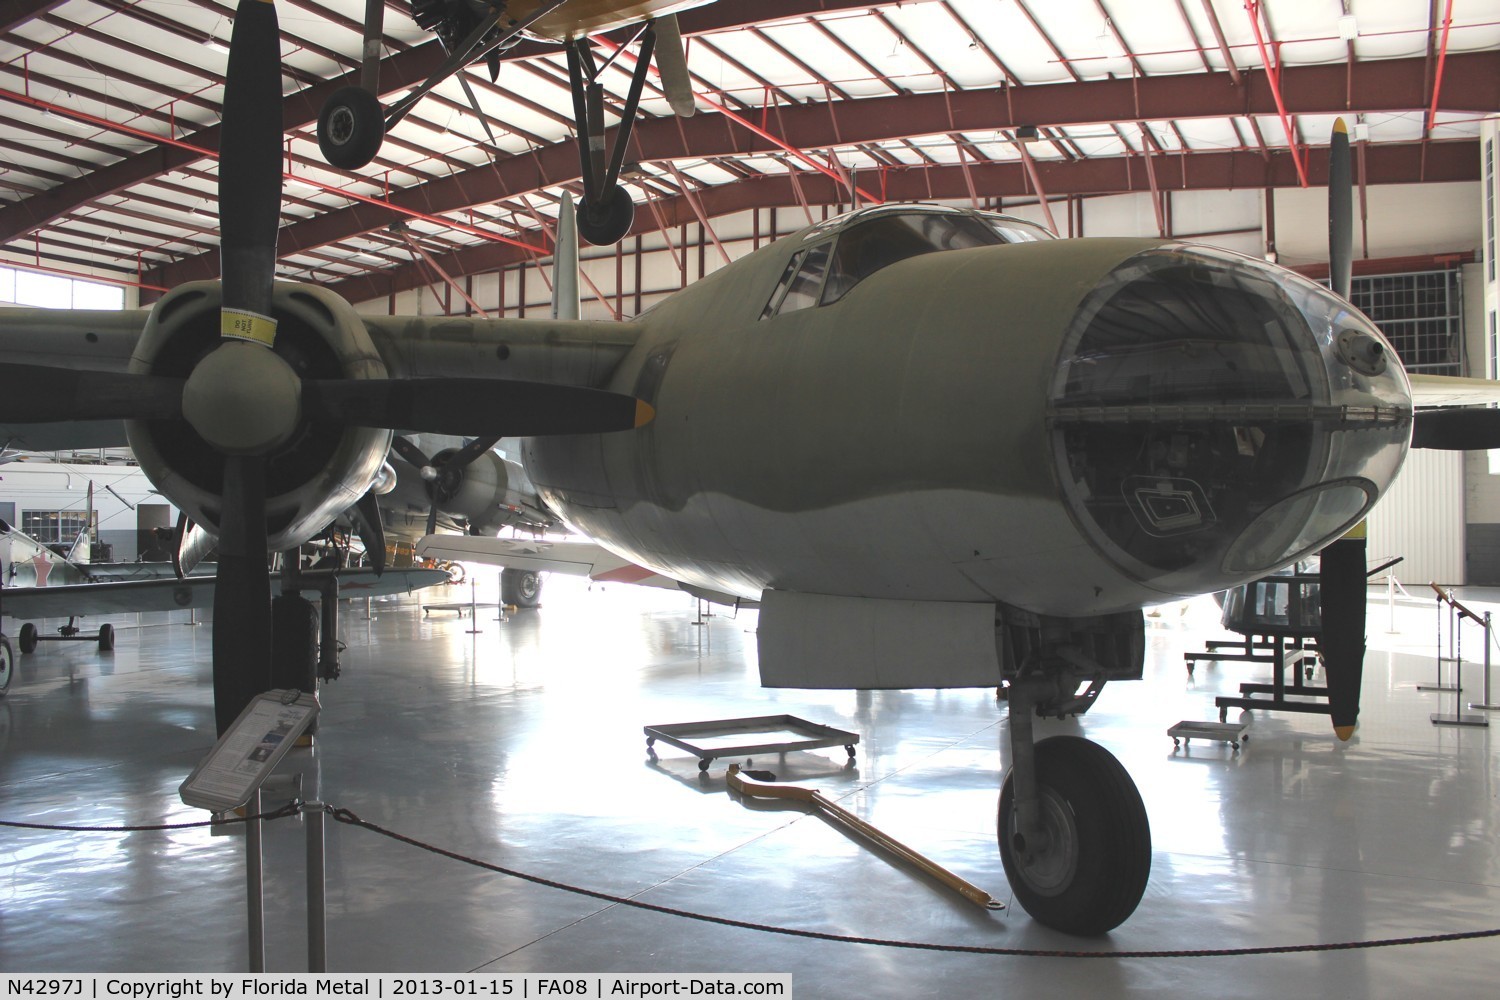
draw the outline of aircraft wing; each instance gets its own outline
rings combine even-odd
[[[523,319],[434,318],[364,315],[360,318],[393,377],[488,377],[600,388],[636,342],[642,328],[636,323],[576,322]]]
[[[1473,405],[1500,403],[1500,381],[1465,377],[1409,374],[1414,404],[1419,407]]]
[[[216,578],[206,576],[177,579],[142,580],[47,587],[6,588],[0,594],[0,608],[7,617],[30,619],[212,607]],[[371,569],[346,569],[338,571],[341,597],[374,597],[413,591],[449,581],[448,573],[437,570],[413,569],[388,569],[378,578]],[[304,571],[302,575],[304,592],[315,593],[330,571]],[[272,577],[273,588],[279,593],[280,579]]]
[[[677,581],[625,560],[594,542],[581,540],[557,541],[470,536],[453,534],[436,534],[423,537],[416,546],[416,554],[422,558],[496,565],[508,568],[582,576],[599,583],[625,583],[669,589],[682,589]]]
[[[150,310],[93,310],[5,309],[0,316],[0,355],[9,363],[90,369],[104,371],[124,371],[148,316]],[[13,449],[47,451],[75,448],[116,447],[127,444],[121,421],[82,421],[39,424],[0,424],[0,442]]]

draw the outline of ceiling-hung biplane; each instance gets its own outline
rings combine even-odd
[[[625,154],[654,52],[663,89],[675,113],[686,118],[694,113],[694,104],[676,12],[712,2],[709,0],[409,0],[414,21],[436,34],[448,57],[425,81],[383,109],[378,96],[378,59],[384,12],[382,3],[367,4],[361,83],[338,89],[324,104],[316,126],[320,148],[328,163],[349,171],[365,166],[375,157],[385,137],[431,89],[456,74],[476,115],[494,140],[490,125],[462,71],[470,64],[485,59],[492,81],[498,77],[500,53],[526,37],[565,45],[584,195],[576,207],[579,234],[595,245],[613,245],[629,231],[634,215],[634,201],[619,183]],[[606,150],[604,89],[599,80],[614,58],[597,63],[588,36],[640,23],[634,41],[640,46],[612,149]]]
[[[368,316],[312,285],[273,282],[281,140],[275,8],[245,0],[236,17],[226,89],[220,187],[224,280],[176,287],[146,316],[0,314],[0,422],[125,421],[133,449],[157,489],[220,539],[212,673],[221,727],[270,682],[267,549],[294,547],[373,487],[395,431],[524,438],[524,468],[554,515],[632,564],[704,590],[758,600],[761,680],[777,687],[1008,687],[1010,763],[999,806],[1000,853],[1017,898],[1038,922],[1075,934],[1100,934],[1129,917],[1150,875],[1150,823],[1130,775],[1102,746],[1073,736],[1033,742],[1031,718],[1086,712],[1108,681],[1142,676],[1145,606],[1255,580],[1337,540],[1383,495],[1414,439],[1433,447],[1500,447],[1500,411],[1415,412],[1409,378],[1378,329],[1346,300],[1347,276],[1329,290],[1263,260],[1168,239],[1059,239],[1024,221],[973,210],[891,204],[816,224],[730,263],[627,323]],[[1336,728],[1354,725],[1362,657],[1363,573],[1324,578],[1324,631],[1348,639],[1327,662]],[[1348,276],[1348,240],[1334,240],[1334,274]],[[1334,193],[1348,199],[1347,166]]]

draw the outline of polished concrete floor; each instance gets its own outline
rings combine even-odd
[[[1081,731],[1115,752],[1138,781],[1153,824],[1154,862],[1148,893],[1133,917],[1108,937],[1080,942],[1036,925],[1018,908],[990,915],[793,805],[742,802],[726,793],[722,761],[702,775],[694,758],[664,744],[648,757],[642,726],[787,713],[861,734],[852,766],[840,747],[755,760],[784,779],[805,783],[1002,899],[1011,897],[995,848],[994,807],[1007,752],[1005,713],[990,691],[834,693],[762,690],[756,680],[753,612],[696,623],[693,602],[679,594],[551,580],[543,609],[498,622],[491,608],[471,619],[420,611],[418,596],[343,609],[344,677],[326,688],[318,747],[288,757],[308,793],[412,838],[551,880],[646,902],[769,925],[860,937],[990,948],[1133,951],[1294,946],[1488,930],[1500,926],[1500,810],[1495,729],[1434,727],[1429,714],[1455,711],[1458,696],[1417,691],[1435,676],[1436,605],[1372,605],[1362,728],[1341,746],[1322,717],[1256,713],[1245,748],[1198,742],[1176,751],[1165,730],[1182,719],[1214,719],[1213,696],[1268,672],[1257,664],[1202,664],[1190,678],[1181,655],[1220,634],[1212,601],[1167,607],[1150,619],[1148,679],[1112,685],[1083,720],[1040,725],[1040,734]],[[1386,997],[1491,995],[1500,976],[1500,939],[1269,956],[1076,959],[945,953],[787,937],[648,912],[494,874],[335,822],[327,842],[329,964],[335,971],[790,972],[799,998],[1061,996]],[[213,741],[207,669],[211,626],[118,617],[118,649],[104,656],[87,644],[50,643],[22,661],[0,712],[0,820],[109,826],[188,822],[205,815],[180,803],[176,788]],[[0,828],[0,971],[237,971],[245,969],[244,838],[198,828],[163,832],[69,833]],[[266,825],[267,964],[273,972],[305,969],[303,819]],[[1465,625],[1465,700],[1479,698],[1482,633]],[[420,601],[468,600],[468,585]],[[1470,592],[1479,610],[1500,595]]]

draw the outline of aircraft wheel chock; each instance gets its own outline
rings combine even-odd
[[[20,651],[23,655],[34,652],[38,643],[38,631],[34,623],[26,622],[21,625],[18,639]]]
[[[634,204],[629,194],[623,187],[615,185],[596,214],[584,198],[579,200],[577,208],[577,228],[580,235],[591,244],[598,246],[609,246],[618,242],[630,229],[634,214]]]
[[[1080,737],[1058,736],[1038,742],[1035,747],[1036,778],[1047,844],[1029,852],[1015,826],[1012,777],[1007,774],[999,804],[999,836],[1002,861],[1018,902],[1038,923],[1074,935],[1102,935],[1120,924],[1134,911],[1145,891],[1152,861],[1149,822],[1138,789],[1122,765],[1104,748]]]
[[[8,690],[14,673],[14,654],[9,639],[0,635],[0,697],[3,697]]]
[[[317,133],[320,150],[326,161],[332,165],[347,170],[359,169],[369,163],[380,149],[384,138],[384,117],[379,100],[375,95],[359,86],[347,86],[333,93],[325,103],[318,118]]]
[[[113,650],[115,646],[115,634],[113,626],[107,623],[103,623],[100,627],[98,638],[98,649],[103,652],[108,652]]]

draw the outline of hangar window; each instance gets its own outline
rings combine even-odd
[[[55,511],[23,510],[21,530],[43,545],[69,546],[85,528],[89,529],[91,536],[96,536],[98,512],[93,512],[91,517],[87,512],[74,510]]]

